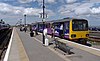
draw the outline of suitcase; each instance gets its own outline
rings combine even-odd
[[[34,33],[30,33],[30,36],[33,37],[34,35]]]

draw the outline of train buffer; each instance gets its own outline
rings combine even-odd
[[[68,55],[73,54],[73,52],[71,52],[71,48],[72,50],[73,48],[67,45],[66,41],[62,41],[58,39],[60,38],[56,38],[54,39],[55,43],[54,49],[56,50],[56,48],[59,48],[65,52],[66,54],[63,55],[69,54]]]

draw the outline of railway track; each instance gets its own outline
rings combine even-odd
[[[90,35],[89,38],[91,40],[95,41],[96,42],[100,42],[100,31],[91,31],[89,35]]]
[[[11,36],[12,30],[13,29],[7,29],[9,30],[0,31],[0,60],[2,60],[5,53],[4,53],[6,50]],[[1,32],[2,32],[2,33],[1,34]]]
[[[100,37],[96,36],[91,36],[88,38],[97,39],[95,40],[100,40]]]

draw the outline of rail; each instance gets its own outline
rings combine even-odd
[[[0,35],[1,36],[0,39],[0,61],[3,53],[7,48],[9,41],[11,35],[12,29],[7,29],[9,30],[2,31],[2,33]]]

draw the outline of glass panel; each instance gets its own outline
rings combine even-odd
[[[72,30],[75,31],[84,31],[88,30],[88,22],[86,20],[82,20],[74,19],[72,22]]]
[[[69,22],[66,22],[65,25],[65,29],[67,29],[68,31],[69,27]]]

